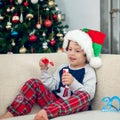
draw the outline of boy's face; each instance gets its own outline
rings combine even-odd
[[[69,62],[71,66],[71,67],[76,68],[83,67],[86,63],[86,57],[84,52],[81,48],[77,42],[71,41],[70,41],[67,49],[67,53]]]

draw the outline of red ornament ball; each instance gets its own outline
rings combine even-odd
[[[26,8],[29,4],[28,1],[26,1],[23,3]]]
[[[56,42],[54,39],[51,39],[50,42],[51,46],[54,46]]]
[[[29,38],[30,42],[36,42],[37,38],[37,35],[36,37],[33,33],[33,35],[30,35]]]
[[[45,19],[44,25],[47,27],[51,27],[52,23],[52,21],[48,19],[46,21]]]
[[[55,14],[53,14],[53,19],[56,20],[57,20],[57,15]]]

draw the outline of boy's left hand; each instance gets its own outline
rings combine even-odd
[[[74,79],[74,78],[70,73],[66,72],[67,73],[63,73],[62,77],[62,81],[63,85],[71,85]]]

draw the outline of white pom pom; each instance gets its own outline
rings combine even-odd
[[[89,65],[90,63],[90,67],[91,66],[94,68],[99,68],[102,64],[102,62],[100,58],[98,57],[92,57],[90,60]]]

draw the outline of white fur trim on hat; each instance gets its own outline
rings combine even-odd
[[[71,31],[70,31],[66,34],[64,38],[63,47],[63,48],[65,52],[68,45],[69,40],[71,40],[78,43],[81,47],[81,49],[83,49],[86,55],[88,61],[92,67],[97,68],[100,66],[101,66],[100,58],[98,59],[97,57],[96,61],[98,61],[98,63],[94,61],[96,60],[92,58],[94,58],[94,54],[92,44],[92,40],[89,35],[81,30],[73,30]]]
[[[102,62],[100,57],[92,57],[90,60],[89,64],[91,64],[89,65],[95,68],[100,68],[98,67],[102,66]]]

